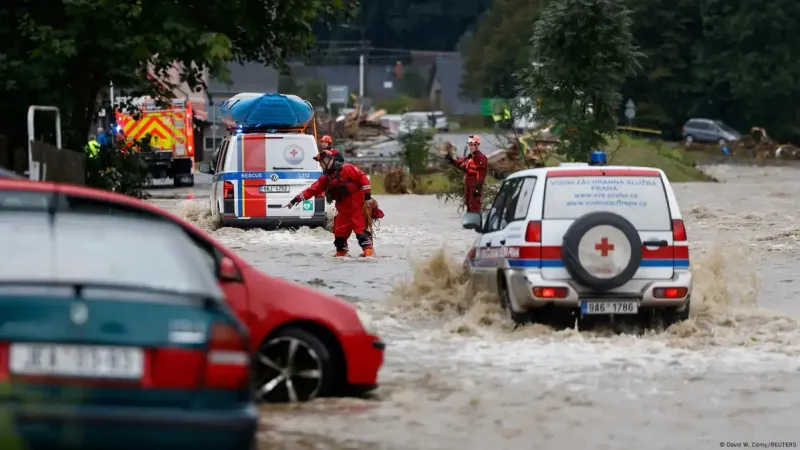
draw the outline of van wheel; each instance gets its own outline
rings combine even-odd
[[[507,287],[505,278],[500,272],[498,275],[498,293],[501,306],[505,312],[507,318],[514,322],[517,325],[524,325],[532,322],[533,318],[532,313],[529,312],[521,313],[514,311],[511,305],[509,291]]]
[[[271,403],[296,402],[305,402],[328,394],[334,380],[334,369],[330,352],[322,341],[313,334],[300,328],[288,327],[279,331],[265,340],[254,355],[252,364],[253,380],[253,389],[258,400]]]
[[[694,137],[692,135],[688,135],[685,137],[685,141],[687,145],[691,145],[694,141]]]

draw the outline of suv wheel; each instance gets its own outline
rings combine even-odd
[[[720,146],[725,146],[727,144],[727,140],[723,138],[720,138],[718,142]]]
[[[567,271],[574,280],[597,291],[604,292],[622,285],[629,281],[640,267],[642,256],[642,243],[635,227],[625,217],[609,212],[601,211],[586,214],[577,219],[564,234],[562,242],[562,260]],[[609,253],[598,255],[597,242],[615,246],[614,252],[621,256],[608,259]]]
[[[694,139],[692,135],[686,135],[685,137],[685,141],[687,145],[691,145],[693,143]]]
[[[510,294],[507,287],[505,279],[502,275],[498,275],[499,278],[498,283],[498,293],[500,300],[501,306],[505,312],[507,318],[514,322],[517,325],[522,325],[530,323],[533,321],[533,316],[531,312],[520,313],[513,310],[510,300]]]

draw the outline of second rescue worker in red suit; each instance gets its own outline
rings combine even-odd
[[[324,135],[320,140],[320,150],[328,150],[334,155],[334,160],[339,162],[344,163],[343,155],[333,148],[332,139],[330,135]]]
[[[481,138],[476,135],[470,135],[468,141],[469,155],[458,159],[454,158],[452,154],[447,154],[445,157],[453,166],[465,172],[464,185],[464,195],[467,212],[481,212],[482,207],[481,202],[483,183],[487,175],[488,167],[488,162],[486,156],[480,150]]]
[[[324,194],[334,200],[337,211],[333,224],[334,242],[336,249],[336,256],[346,256],[348,252],[348,239],[353,231],[363,252],[361,256],[374,256],[372,237],[367,226],[367,220],[363,212],[365,202],[372,202],[370,181],[362,170],[354,165],[336,161],[330,150],[323,150],[313,158],[320,162],[324,171],[323,175],[310,186],[290,201],[285,207],[290,208],[304,200]]]

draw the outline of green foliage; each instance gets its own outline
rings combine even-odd
[[[639,53],[634,45],[631,33],[629,11],[622,0],[564,0],[551,3],[544,11],[541,18],[535,25],[532,43],[537,65],[524,71],[523,95],[532,98],[542,98],[542,107],[537,113],[537,118],[544,122],[559,124],[563,130],[557,151],[571,160],[586,161],[592,149],[605,148],[608,136],[616,133],[617,111],[621,101],[620,90],[627,77],[635,74]]]
[[[426,172],[431,154],[430,153],[433,141],[434,131],[428,128],[414,128],[413,124],[409,132],[400,136],[398,140],[402,148],[402,156],[405,164],[408,168],[411,175],[415,177],[422,175]]]
[[[327,85],[324,80],[315,78],[307,81],[304,85],[299,88],[299,95],[316,107],[319,106],[325,106],[327,103]]]
[[[291,75],[280,75],[278,85],[278,92],[284,94],[292,94],[297,95],[300,91],[300,87],[295,80]]]
[[[478,26],[475,30],[464,37],[462,52],[465,73],[462,82],[461,89],[464,93],[476,98],[490,97],[513,98],[517,92],[518,80],[514,74],[529,66],[530,58],[529,45],[525,38],[530,35],[531,26],[539,17],[544,0],[495,0],[482,17]]]
[[[150,183],[150,175],[142,156],[153,151],[149,145],[149,136],[145,136],[142,140],[132,142],[128,141],[116,140],[101,147],[97,158],[86,158],[86,186],[111,191],[139,198],[146,197],[142,188]]]
[[[351,14],[356,3],[352,0],[302,0],[233,2],[218,0],[200,2],[181,0],[167,2],[148,0],[121,1],[103,0],[40,0],[36,2],[11,0],[0,9],[0,41],[4,42],[0,62],[0,112],[6,119],[11,147],[25,145],[25,118],[29,104],[54,105],[61,108],[65,148],[82,149],[96,114],[97,102],[112,80],[116,89],[129,89],[132,95],[145,94],[171,98],[173,89],[184,81],[190,89],[201,89],[205,73],[225,80],[227,63],[233,60],[254,61],[283,66],[286,56],[307,51],[314,42],[312,23],[341,14]]]

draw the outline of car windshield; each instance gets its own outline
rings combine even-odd
[[[720,121],[715,121],[715,124],[723,131],[732,134],[736,135],[739,133],[738,132],[729,126],[724,123]]]
[[[57,282],[127,287],[205,296],[218,299],[224,298],[212,272],[205,263],[201,252],[178,226],[171,223],[131,217],[107,216],[83,213],[59,213],[52,216],[46,212],[28,211],[0,212],[0,247],[4,253],[0,263],[0,282]]]

